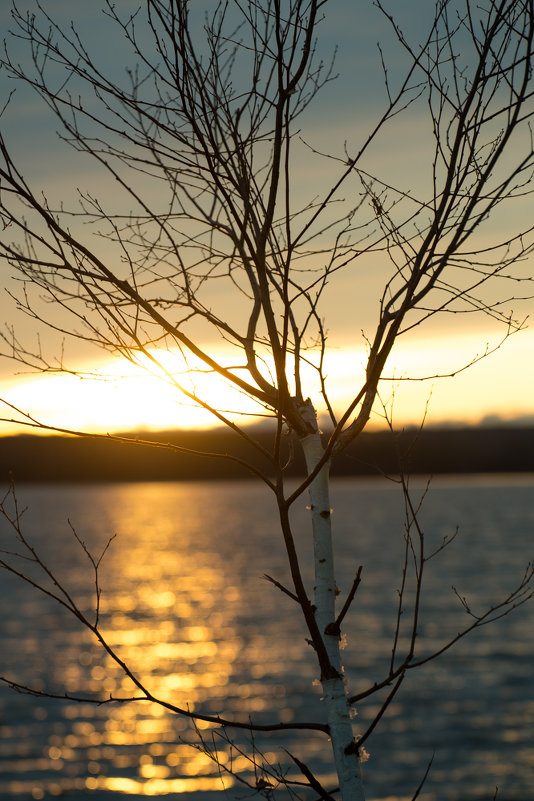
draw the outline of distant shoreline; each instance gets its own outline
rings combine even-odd
[[[5,483],[12,478],[16,483],[33,482],[93,482],[242,479],[251,476],[250,471],[234,461],[140,445],[126,445],[102,438],[79,438],[62,436],[21,435],[0,437],[0,479]],[[399,456],[407,474],[452,474],[534,472],[534,427],[499,426],[494,428],[476,427],[406,429],[393,435],[390,431],[363,432],[354,445],[336,459],[332,471],[334,476],[398,474],[400,469]],[[258,451],[228,429],[133,433],[134,438],[164,442],[192,450],[222,454],[229,453],[270,474],[269,466]],[[272,443],[272,434],[262,426],[248,429],[248,433],[264,447],[269,448]],[[287,476],[304,475],[304,466],[299,458],[291,459],[290,437],[285,444],[289,461]]]

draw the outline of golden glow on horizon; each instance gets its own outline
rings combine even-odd
[[[212,413],[180,391],[164,373],[167,369],[186,391],[213,405],[218,410],[231,415],[236,409],[247,415],[262,412],[261,407],[239,393],[218,375],[193,368],[188,370],[181,356],[162,351],[157,354],[161,369],[146,360],[146,367],[131,364],[125,360],[104,361],[89,368],[80,368],[85,377],[66,374],[35,376],[14,381],[0,396],[23,412],[27,412],[41,422],[54,427],[92,432],[124,431],[148,428],[206,428],[217,424],[218,420]]]
[[[91,372],[100,376],[81,379],[71,375],[21,377],[0,388],[0,397],[47,425],[68,429],[102,433],[143,429],[208,428],[220,424],[215,416],[184,395],[161,376],[164,370],[172,372],[182,386],[236,421],[250,422],[263,412],[261,406],[230,386],[219,376],[196,369],[187,372],[180,357],[163,351],[157,355],[163,367],[158,376],[125,361],[103,362],[93,367]],[[504,418],[534,414],[534,371],[531,366],[534,349],[534,331],[523,331],[509,339],[499,350],[450,378],[433,378],[460,370],[485,351],[486,343],[475,335],[453,338],[400,342],[385,370],[386,379],[380,386],[381,398],[388,406],[394,396],[393,413],[396,424],[419,423],[430,396],[429,419],[433,422],[445,421],[475,423],[486,415],[498,415]],[[339,413],[363,381],[364,348],[336,348],[329,353],[326,367],[332,405]],[[302,382],[319,409],[323,412],[316,372],[310,367]],[[0,423],[0,434],[15,433],[25,429],[13,422]],[[374,424],[381,422],[381,408],[376,404]],[[10,408],[4,407],[1,417],[14,418]],[[417,380],[428,376],[428,381]]]

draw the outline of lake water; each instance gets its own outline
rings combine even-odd
[[[21,486],[18,491],[26,534],[85,611],[94,605],[94,571],[71,532],[69,521],[92,552],[98,554],[112,534],[117,534],[101,565],[101,628],[111,644],[158,697],[205,712],[272,722],[322,718],[314,661],[294,602],[261,577],[267,573],[289,586],[288,570],[269,490],[253,482],[49,486]],[[533,801],[534,789],[534,601],[459,643],[439,660],[410,673],[398,696],[366,745],[371,757],[363,766],[368,799],[398,801],[410,799],[433,756],[432,768],[420,799],[436,801]],[[0,686],[0,798],[4,801],[51,798],[113,800],[160,796],[198,801],[227,801],[255,797],[247,787],[228,781],[225,795],[214,763],[188,743],[196,737],[186,721],[149,702],[103,706],[30,697]],[[430,551],[460,526],[458,538],[427,565],[419,653],[438,647],[469,621],[451,586],[478,612],[514,587],[534,553],[534,476],[436,478],[420,512]],[[333,501],[339,584],[343,598],[359,565],[363,565],[362,582],[346,622],[345,669],[353,691],[358,692],[381,678],[390,656],[403,552],[403,503],[397,486],[384,480],[348,479],[334,482]],[[39,688],[91,697],[130,694],[132,686],[73,617],[14,577],[0,573],[0,673]],[[289,764],[282,745],[312,767],[326,785],[333,780],[327,743],[322,735],[256,735],[254,747],[269,763]],[[292,515],[307,584],[313,588],[305,498]],[[232,759],[248,781],[255,779],[249,762],[222,740],[215,740],[221,761]],[[364,731],[384,696],[360,703],[355,731]],[[4,521],[0,548],[15,549]],[[247,735],[237,734],[237,746],[248,753],[252,747]],[[214,731],[206,726],[199,733],[209,741]],[[273,798],[290,798],[282,789]]]

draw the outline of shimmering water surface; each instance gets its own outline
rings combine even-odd
[[[288,586],[290,582],[270,491],[254,482],[20,487],[18,493],[26,533],[84,611],[94,610],[94,570],[69,525],[97,556],[111,535],[117,534],[100,566],[102,630],[108,641],[156,696],[190,709],[265,722],[322,719],[313,656],[294,602],[261,577],[267,573]],[[534,602],[464,640],[439,660],[413,672],[367,745],[371,757],[364,767],[368,799],[410,799],[433,756],[432,767],[421,798],[427,801],[479,801],[496,798],[500,801],[533,801],[534,789]],[[222,795],[219,772],[210,759],[189,744],[200,734],[210,743],[214,730],[204,723],[196,735],[187,722],[153,703],[110,704],[34,699],[0,686],[0,799],[7,801],[60,797],[64,799],[112,799],[163,795],[195,801],[249,798],[250,790],[226,778],[227,795]],[[430,551],[460,525],[459,537],[428,564],[419,650],[427,654],[469,622],[451,587],[455,586],[476,613],[514,587],[534,553],[534,476],[440,478],[435,481],[421,512]],[[347,593],[358,565],[363,565],[362,582],[347,621],[346,673],[355,692],[380,679],[390,656],[403,548],[403,504],[397,487],[383,480],[335,481],[333,499],[340,595]],[[135,695],[135,688],[86,630],[65,610],[11,576],[0,574],[0,673],[38,688],[87,698]],[[281,745],[310,765],[325,783],[333,781],[327,743],[321,735],[256,735],[254,747],[271,763],[289,761]],[[295,530],[310,594],[313,588],[304,497],[294,510]],[[220,762],[241,769],[249,781],[254,778],[250,763],[223,741],[216,741]],[[363,731],[384,698],[380,696],[360,704],[356,726]],[[2,549],[14,549],[8,526],[2,522]],[[238,734],[237,745],[249,753],[252,746],[246,735]]]

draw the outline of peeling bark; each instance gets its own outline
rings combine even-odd
[[[315,614],[319,630],[324,642],[332,669],[329,676],[321,676],[324,702],[327,708],[327,717],[330,730],[332,748],[343,801],[364,801],[364,793],[357,750],[350,715],[351,711],[341,661],[339,635],[325,633],[334,628],[336,617],[335,605],[336,593],[329,484],[329,462],[326,462],[309,486],[309,492],[314,544],[315,578]],[[315,420],[315,432],[301,439],[308,473],[312,471],[323,456],[324,450]],[[306,412],[311,412],[311,404]]]

